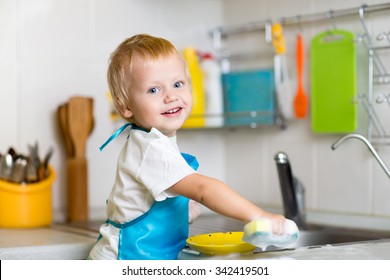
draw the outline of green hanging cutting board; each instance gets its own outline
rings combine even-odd
[[[356,73],[356,55],[354,39],[354,34],[350,32],[342,30],[325,31],[317,35],[311,40],[311,124],[313,132],[320,133],[347,133],[355,131],[357,127],[357,105],[355,101],[357,88]]]

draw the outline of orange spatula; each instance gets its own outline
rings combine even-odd
[[[303,38],[301,34],[298,34],[297,37],[296,53],[297,73],[297,80],[298,86],[296,94],[294,100],[294,111],[296,118],[305,118],[306,115],[308,110],[308,99],[305,93],[303,86],[303,59],[304,55],[303,44]]]

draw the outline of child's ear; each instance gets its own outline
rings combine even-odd
[[[131,118],[133,115],[132,111],[128,108],[126,108],[122,110],[122,115],[127,119]]]
[[[129,107],[125,105],[121,102],[120,102],[118,98],[115,99],[117,99],[118,109],[119,110],[121,115],[125,118],[128,119],[132,117],[133,115],[133,113],[130,108],[127,108]]]

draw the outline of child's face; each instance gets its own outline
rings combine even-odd
[[[130,103],[125,111],[126,117],[139,126],[147,129],[156,128],[167,136],[175,136],[177,131],[183,124],[190,114],[192,107],[192,97],[190,85],[186,75],[185,65],[182,59],[172,54],[171,56],[161,59],[146,61],[146,63],[139,58],[136,58],[133,64],[132,75],[130,79]]]

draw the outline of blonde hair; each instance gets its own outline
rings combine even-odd
[[[165,39],[151,36],[146,34],[138,34],[127,39],[120,44],[115,51],[111,54],[107,74],[108,83],[110,92],[111,92],[113,103],[118,113],[125,119],[126,119],[122,114],[122,109],[127,108],[130,101],[129,96],[130,79],[127,75],[130,73],[133,66],[133,61],[135,57],[147,60],[153,60],[173,55],[177,55],[182,58],[184,63],[186,64],[182,56],[172,43]],[[187,65],[185,65],[187,77],[190,82],[190,77],[188,73]]]

